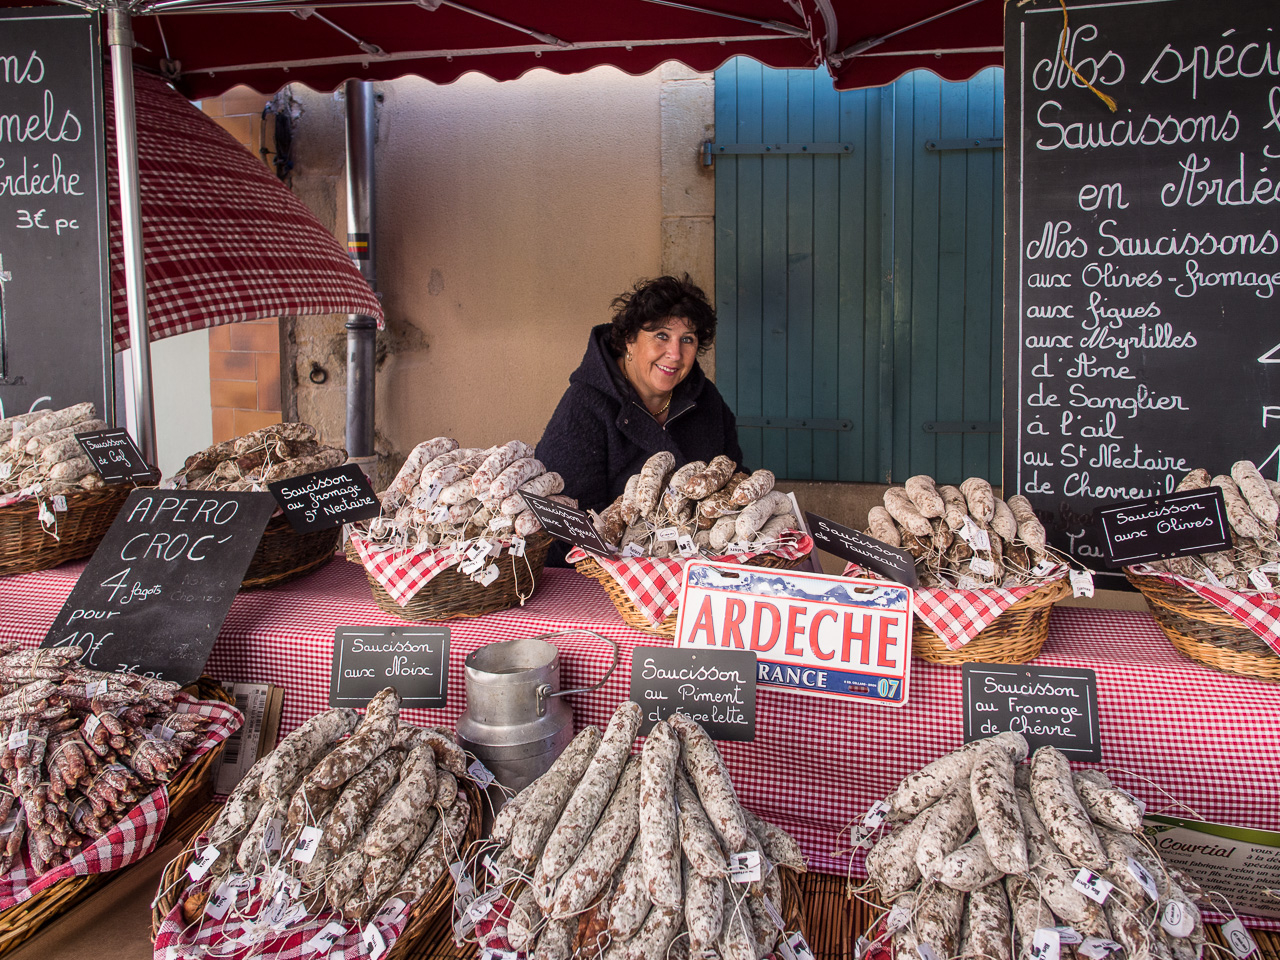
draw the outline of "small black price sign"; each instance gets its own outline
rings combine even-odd
[[[127,670],[185,684],[197,680],[275,509],[274,500],[266,493],[139,489],[132,491],[74,586],[41,646],[78,646],[85,650],[79,661],[95,669],[111,671]]]
[[[446,706],[448,677],[450,631],[447,626],[406,626],[336,627],[329,700],[330,706],[361,706],[384,688],[394,685],[402,698],[402,707],[440,708]]]
[[[867,535],[815,514],[805,511],[811,535],[817,546],[847,561],[863,566],[906,586],[915,587],[918,581],[913,558],[908,551],[896,548]]]
[[[1007,731],[1020,732],[1027,740],[1031,751],[1045,745],[1056,747],[1074,761],[1101,762],[1101,750],[1096,675],[1093,670],[1061,667],[1036,668],[1024,665],[965,663],[962,667],[965,742],[985,738]]]
[[[154,482],[158,478],[157,471],[147,463],[144,456],[126,430],[122,428],[110,428],[73,435],[105,483],[112,484],[131,482]]]
[[[678,711],[699,722],[714,740],[754,741],[756,717],[756,653],[748,651],[717,651],[640,646],[633,649],[630,697],[642,707],[643,715],[640,732],[647,734],[657,722]]]
[[[1106,552],[1105,561],[1111,568],[1157,559],[1204,553],[1232,548],[1222,491],[1217,487],[1175,493],[1148,500],[1108,505],[1098,508],[1096,514]]]
[[[356,463],[341,466],[269,484],[268,488],[281,507],[294,530],[304,532],[325,529],[378,516],[381,511],[381,505],[366,475]]]
[[[612,551],[596,531],[589,515],[584,511],[570,507],[552,500],[522,492],[522,498],[538,519],[545,531],[555,537],[598,554],[608,556]]]

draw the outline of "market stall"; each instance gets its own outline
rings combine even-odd
[[[1153,809],[1192,810],[1202,819],[1267,830],[1280,830],[1280,810],[1271,800],[1280,763],[1280,730],[1261,718],[1280,716],[1280,687],[1211,670],[1177,655],[1148,614],[1061,608],[1051,620],[1050,637],[1036,665],[1088,668],[1097,671],[1103,764],[1118,783],[1149,800]],[[963,742],[961,670],[914,660],[911,699],[902,708],[836,704],[761,688],[758,694],[758,730],[755,742],[720,744],[745,803],[794,832],[818,871],[841,873],[849,866],[840,832],[907,773]],[[207,666],[216,675],[286,687],[282,733],[327,707],[334,632],[341,625],[401,624],[375,607],[361,567],[337,561],[286,588],[239,594]],[[627,628],[598,584],[570,570],[545,570],[539,592],[523,607],[452,623],[448,707],[438,711],[408,711],[419,722],[454,723],[464,708],[464,655],[485,643],[577,628],[596,631],[622,645],[624,666],[637,646],[670,645],[665,639]],[[79,574],[78,564],[0,581],[0,606],[12,613],[0,627],[0,638],[34,644],[41,640]],[[564,684],[575,687],[593,684],[608,666],[612,654],[595,639],[557,638],[564,660]],[[629,671],[621,670],[598,691],[575,697],[575,724],[603,724],[628,691]]]

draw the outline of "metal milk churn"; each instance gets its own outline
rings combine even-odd
[[[490,643],[469,653],[465,659],[467,706],[456,727],[459,744],[483,763],[502,786],[517,792],[548,770],[574,736],[572,710],[563,697],[596,690],[607,681],[620,661],[618,644],[592,631],[570,630],[534,637]],[[613,647],[613,663],[603,677],[591,687],[560,691],[560,657],[558,649],[549,639],[583,632],[597,638]]]

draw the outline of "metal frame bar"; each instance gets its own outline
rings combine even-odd
[[[837,66],[842,62],[862,54],[868,50],[902,34],[984,1],[982,0],[967,0],[963,3],[880,36],[868,38],[851,45],[838,53],[830,55],[831,62]]]

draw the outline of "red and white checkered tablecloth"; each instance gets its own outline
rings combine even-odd
[[[1218,587],[1165,572],[1158,572],[1145,565],[1137,565],[1129,569],[1139,576],[1154,576],[1168,583],[1184,587],[1225,612],[1261,638],[1276,654],[1280,656],[1280,595],[1273,592],[1249,591],[1238,591],[1223,587]]]
[[[932,588],[914,588],[915,612],[944,642],[949,649],[958,651],[1017,602],[1041,587],[1066,577],[1067,572],[1064,568],[1061,575],[1037,584],[1012,588],[986,588],[971,590]],[[850,562],[843,571],[844,576],[866,576],[866,570]]]
[[[1035,665],[1089,668],[1097,673],[1103,766],[1121,786],[1149,802],[1151,812],[1186,812],[1179,801],[1204,820],[1280,832],[1280,685],[1217,671],[1178,655],[1148,613],[1057,607],[1052,614],[1048,641]],[[834,702],[762,686],[757,695],[757,737],[752,743],[727,742],[720,745],[743,803],[796,835],[815,870],[843,874],[849,861],[833,852],[846,844],[841,829],[891,790],[902,777],[963,743],[961,669],[913,659],[910,701],[897,709],[859,702]],[[282,734],[327,705],[335,627],[403,623],[375,607],[361,566],[340,560],[283,587],[243,593],[236,598],[206,670],[220,679],[275,683],[286,687]],[[482,644],[575,628],[591,629],[621,644],[624,664],[599,691],[570,697],[577,726],[606,724],[616,705],[628,696],[630,655],[636,646],[670,645],[670,641],[626,627],[599,583],[572,570],[547,569],[535,595],[522,607],[477,618],[450,621],[449,705],[441,710],[406,710],[412,722],[454,724],[465,707],[464,657]],[[38,642],[55,617],[83,565],[70,564],[53,571],[0,579],[0,638]],[[602,676],[613,656],[605,645],[585,635],[559,638],[563,688],[588,686]]]
[[[60,866],[37,876],[32,870],[30,857],[24,845],[21,861],[0,878],[0,912],[21,903],[61,880],[74,876],[83,876],[121,869],[139,860],[154,850],[167,821],[169,806],[168,787],[161,785],[137,803],[132,811],[103,836],[82,849],[80,854]],[[206,739],[185,761],[177,776],[187,769],[200,757],[212,750],[241,726],[244,717],[235,708],[222,703],[198,700],[182,693],[177,704],[178,712],[197,713],[210,719]]]
[[[654,558],[628,557],[606,558],[575,547],[567,554],[566,563],[576,563],[590,556],[617,582],[638,609],[654,627],[661,625],[678,605],[681,587],[688,558]],[[756,557],[771,554],[790,560],[797,560],[806,556],[813,550],[813,539],[805,534],[793,543],[782,543],[767,551],[757,551],[706,559],[730,562],[745,563]]]

